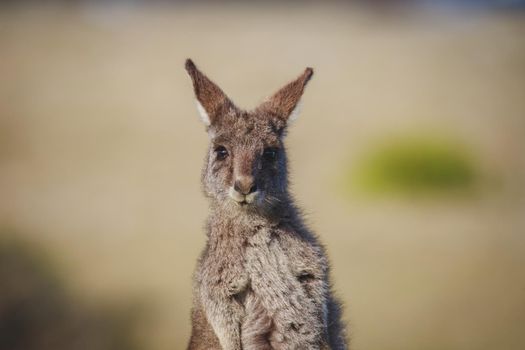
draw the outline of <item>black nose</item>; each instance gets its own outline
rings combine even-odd
[[[234,186],[235,191],[236,191],[242,194],[247,195],[256,191],[257,187],[252,178],[249,178],[245,177],[235,181]]]

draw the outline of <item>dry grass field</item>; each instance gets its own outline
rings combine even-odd
[[[208,140],[196,111],[190,81],[183,68],[184,59],[189,56],[241,106],[250,108],[310,65],[316,72],[304,95],[302,115],[292,127],[287,138],[294,192],[310,223],[326,245],[332,264],[336,291],[344,302],[354,350],[427,350],[494,349],[517,350],[525,347],[525,74],[525,13],[379,13],[342,5],[231,5],[127,6],[123,5],[15,6],[0,8],[0,235],[43,250],[74,299],[87,305],[138,304],[144,314],[135,333],[144,349],[184,349],[190,331],[191,273],[204,242],[203,225],[208,210],[200,189],[200,171]],[[406,133],[436,134],[458,140],[473,154],[480,173],[476,190],[465,194],[430,196],[367,195],[358,191],[344,191],[347,170],[357,165],[360,156],[382,139]]]

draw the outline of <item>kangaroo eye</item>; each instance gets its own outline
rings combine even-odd
[[[216,147],[214,151],[215,151],[217,159],[218,160],[223,160],[227,158],[229,154],[228,153],[227,149],[223,146],[220,146]]]
[[[263,158],[266,160],[271,161],[276,159],[277,153],[277,149],[273,148],[266,148],[263,153]]]

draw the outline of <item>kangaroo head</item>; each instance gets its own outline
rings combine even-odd
[[[210,144],[202,176],[203,185],[206,195],[222,205],[249,210],[276,210],[287,198],[287,164],[283,141],[287,123],[296,116],[299,101],[305,86],[313,74],[313,70],[309,67],[295,80],[286,85],[252,111],[245,111],[236,107],[223,91],[200,71],[189,58],[186,62],[186,68],[192,80],[197,101],[197,107],[201,117],[206,126],[210,139]]]

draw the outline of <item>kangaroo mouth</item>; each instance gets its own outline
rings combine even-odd
[[[255,204],[257,199],[260,195],[260,191],[253,192],[246,195],[240,193],[231,187],[229,190],[229,195],[230,197],[233,201],[241,206],[246,206]]]

